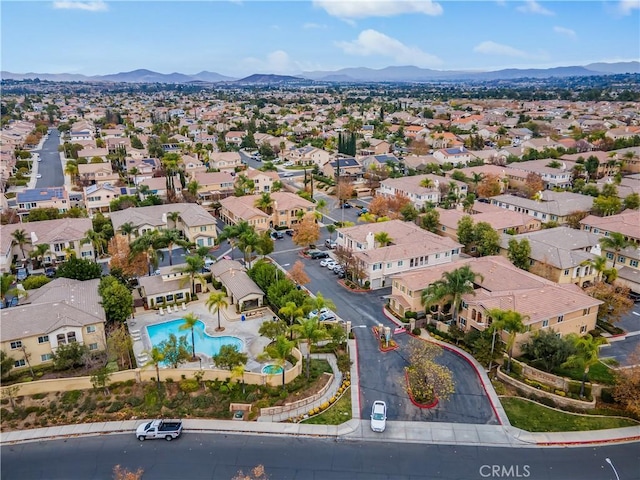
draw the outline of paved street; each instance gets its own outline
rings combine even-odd
[[[59,187],[64,185],[64,176],[58,148],[60,145],[60,134],[58,130],[52,129],[48,137],[44,142],[40,150],[35,150],[40,156],[41,160],[38,164],[38,173],[43,176],[36,181],[36,188],[55,187]]]
[[[568,449],[530,448],[495,448],[475,446],[348,441],[320,438],[253,435],[187,433],[174,442],[158,441],[138,442],[132,433],[19,444],[2,447],[1,475],[3,480],[57,480],[80,479],[84,480],[112,478],[113,467],[117,465],[134,470],[142,467],[145,478],[160,480],[191,479],[230,480],[241,468],[246,474],[256,465],[264,465],[270,480],[372,480],[439,479],[526,478],[534,480],[616,480],[613,471],[605,459],[610,458],[621,480],[640,480],[640,455],[636,444]],[[489,476],[495,465],[501,472],[510,471],[511,475]]]
[[[600,358],[613,358],[622,366],[628,366],[640,363],[640,302],[636,302],[630,312],[622,317],[620,321],[615,324],[627,332],[627,336],[622,340],[615,340],[610,342],[609,345],[603,346],[600,351]]]

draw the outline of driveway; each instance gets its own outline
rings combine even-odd
[[[361,416],[364,420],[369,417],[372,403],[376,400],[383,400],[388,403],[388,420],[409,421],[432,421],[483,424],[494,424],[498,423],[488,398],[473,367],[460,356],[446,349],[436,362],[451,368],[456,386],[456,392],[447,402],[443,402],[432,409],[420,409],[412,404],[405,391],[404,370],[407,364],[406,344],[410,336],[404,333],[395,338],[401,348],[392,352],[383,353],[379,351],[377,342],[370,328],[381,323],[394,329],[395,325],[383,315],[384,295],[390,294],[390,288],[360,293],[351,292],[338,284],[336,276],[326,268],[320,266],[319,261],[302,258],[295,248],[270,254],[272,258],[287,269],[298,260],[302,260],[310,280],[306,287],[313,293],[322,292],[323,296],[332,299],[336,305],[336,313],[341,318],[352,322],[353,331],[357,340],[360,387]]]

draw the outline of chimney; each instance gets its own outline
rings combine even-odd
[[[368,232],[366,236],[367,249],[370,250],[374,249],[375,241],[374,236],[372,232]]]

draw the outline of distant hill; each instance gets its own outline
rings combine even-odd
[[[453,71],[428,69],[412,66],[391,66],[380,69],[362,67],[346,68],[335,71],[319,71],[305,72],[297,76],[266,74],[255,74],[239,80],[213,72],[205,71],[192,75],[179,73],[164,74],[144,69],[99,76],[87,76],[78,74],[16,73],[5,71],[0,72],[0,79],[9,80],[38,79],[52,81],[93,81],[143,83],[210,83],[233,82],[239,84],[254,84],[259,85],[307,82],[311,81],[334,82],[405,82],[513,80],[521,78],[542,78],[606,75],[630,73],[640,73],[640,61],[610,63],[594,63],[584,66],[568,66],[543,69],[506,69],[495,71]]]
[[[235,81],[234,83],[243,84],[264,84],[287,83],[298,83],[303,82],[308,80],[304,78],[284,75],[264,74],[254,74],[249,76]]]

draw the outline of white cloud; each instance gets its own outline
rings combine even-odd
[[[432,0],[351,0],[313,0],[313,5],[323,9],[330,15],[344,19],[375,17],[387,17],[410,13],[416,13],[434,16],[441,15],[443,12],[442,6]]]
[[[510,46],[501,44],[491,41],[484,41],[473,48],[474,52],[490,55],[495,55],[515,57],[526,58],[530,56],[527,53]]]
[[[555,15],[555,13],[545,8],[541,5],[535,0],[527,0],[524,4],[518,7],[517,6],[517,10],[523,13],[539,14],[544,15],[550,16]]]
[[[56,9],[73,9],[96,12],[101,11],[107,11],[108,9],[107,3],[101,0],[93,1],[76,1],[62,0],[60,1],[54,1],[52,6]]]
[[[624,15],[628,15],[632,13],[632,10],[636,9],[640,9],[640,0],[621,0],[618,6],[618,10]]]
[[[572,39],[576,39],[577,35],[575,31],[571,29],[559,26],[554,26],[553,30],[557,33],[563,35],[564,35]]]
[[[311,22],[310,22],[303,24],[303,28],[306,29],[326,29],[327,27],[327,25],[323,24],[319,24]]]
[[[443,62],[438,57],[425,52],[416,47],[406,45],[394,38],[388,36],[375,30],[369,29],[361,32],[356,40],[349,42],[336,42],[335,44],[347,54],[363,56],[380,56],[389,57],[399,64],[427,67],[440,66]]]
[[[300,66],[289,57],[288,53],[282,50],[277,50],[270,53],[263,59],[252,57],[244,58],[240,63],[240,70],[253,73],[292,74],[301,70]]]

